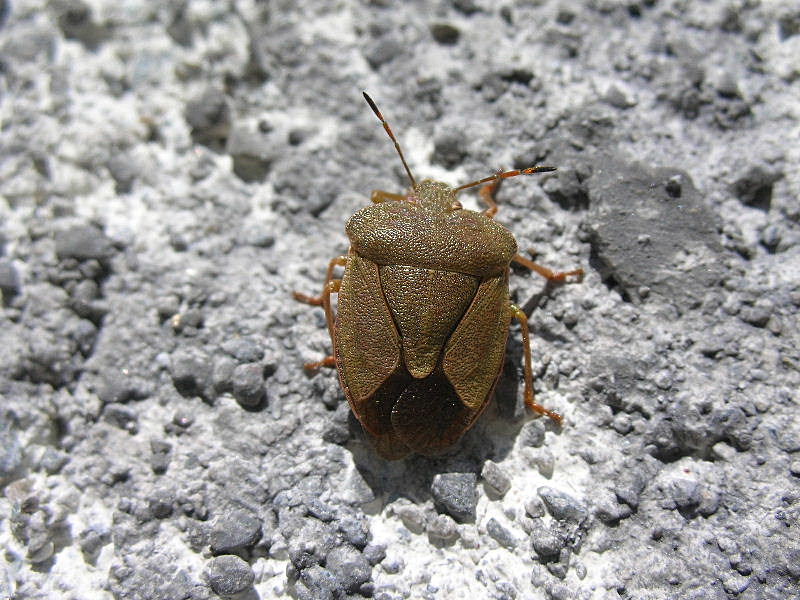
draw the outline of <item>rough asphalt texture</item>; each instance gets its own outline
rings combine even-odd
[[[800,325],[800,6],[793,0],[651,0],[390,2],[386,0],[288,1],[0,0],[0,547],[0,598],[37,599],[375,598],[565,599],[787,599],[800,597]],[[499,194],[500,220],[550,268],[588,270],[582,285],[551,286],[524,269],[512,272],[512,295],[532,319],[537,400],[566,416],[562,430],[523,409],[519,328],[512,325],[505,371],[492,407],[447,455],[388,463],[377,457],[350,415],[333,371],[305,374],[301,365],[331,352],[321,310],[293,302],[290,292],[318,293],[329,258],[348,251],[343,222],[378,188],[400,192],[407,184],[391,144],[360,95],[366,88],[390,120],[416,174],[461,184],[503,168],[552,163],[558,172],[506,181]]]

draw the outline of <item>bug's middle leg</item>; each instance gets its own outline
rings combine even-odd
[[[338,266],[342,266],[346,265],[348,257],[344,255],[335,258],[330,261],[321,294],[315,297],[306,295],[295,291],[293,295],[296,300],[308,304],[315,306],[322,306],[325,312],[327,324],[332,343],[335,344],[334,335],[334,316],[330,296],[334,293],[338,293],[342,280],[333,278],[334,269]],[[334,356],[329,356],[322,360],[306,364],[305,368],[311,370],[324,366],[332,367],[336,365]]]
[[[559,414],[535,402],[533,384],[532,365],[530,345],[530,336],[527,315],[517,306],[511,303],[512,316],[517,319],[520,323],[524,356],[525,404],[532,410],[542,415],[545,415],[552,419],[557,425],[561,425],[563,421],[563,417]]]

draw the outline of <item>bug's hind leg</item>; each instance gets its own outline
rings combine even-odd
[[[552,419],[559,427],[563,421],[563,417],[559,414],[535,402],[533,384],[532,366],[530,344],[530,336],[527,316],[518,306],[511,304],[511,309],[513,317],[517,319],[520,323],[524,355],[525,404],[532,410],[542,415],[545,415]]]
[[[512,258],[512,261],[534,271],[548,280],[548,282],[565,282],[570,277],[575,277],[574,281],[578,282],[582,281],[584,274],[584,270],[580,268],[574,270],[561,272],[562,271],[553,271],[534,262],[518,254]]]

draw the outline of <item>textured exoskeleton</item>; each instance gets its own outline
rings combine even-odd
[[[335,355],[307,366],[336,365],[348,403],[382,456],[394,460],[410,453],[433,454],[455,443],[472,425],[486,407],[501,373],[511,319],[520,319],[525,347],[525,397],[529,407],[560,422],[560,416],[534,403],[527,322],[524,313],[510,302],[508,284],[509,266],[514,260],[553,280],[562,281],[569,275],[582,276],[582,270],[556,274],[519,256],[513,234],[491,219],[497,209],[492,196],[501,178],[553,168],[541,167],[504,173],[456,188],[429,179],[416,184],[395,141],[413,186],[407,196],[375,191],[372,204],[354,213],[345,227],[351,242],[349,254],[331,261],[322,295],[318,298],[295,294],[296,299],[324,307]],[[486,214],[464,209],[455,197],[460,189],[487,182],[480,194],[491,205]],[[394,136],[370,98],[366,98],[394,141]],[[332,278],[335,266],[345,266],[341,280]],[[338,292],[338,306],[335,315],[330,296]]]

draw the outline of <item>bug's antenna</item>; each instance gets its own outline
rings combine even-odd
[[[384,118],[374,102],[366,92],[362,92],[365,99],[382,124],[385,130],[393,142],[396,149],[399,155],[406,172],[412,184],[412,188],[416,188],[416,182],[407,164],[398,142],[386,120]]]
[[[497,181],[508,178],[520,175],[527,175],[540,172],[551,172],[556,170],[556,167],[546,166],[535,166],[524,169],[501,172],[499,172],[493,175],[455,188],[454,192],[457,193],[462,190],[485,183],[493,181]]]

